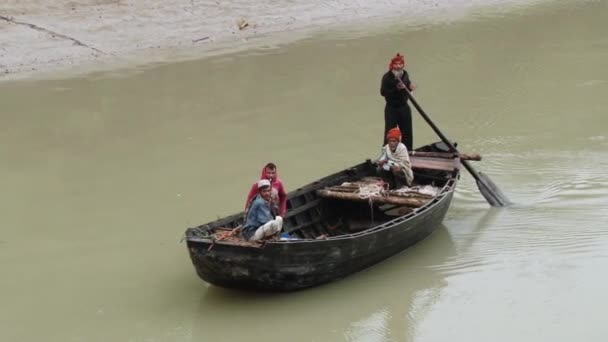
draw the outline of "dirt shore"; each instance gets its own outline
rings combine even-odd
[[[299,38],[302,32],[341,25],[407,17],[405,24],[419,23],[432,17],[460,17],[480,7],[497,6],[529,6],[539,0],[491,0],[475,1],[453,0],[380,0],[376,1],[320,0],[260,0],[256,1],[238,0],[225,1],[205,0],[172,0],[152,2],[140,0],[63,0],[47,1],[41,5],[39,0],[5,0],[0,9],[0,81],[58,73],[62,75],[122,66],[197,57],[237,48],[249,48],[260,42],[259,37],[276,37],[278,43]]]

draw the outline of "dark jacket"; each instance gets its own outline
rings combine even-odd
[[[258,228],[264,224],[274,219],[274,212],[275,208],[270,204],[272,203],[267,202],[258,194],[253,200],[249,209],[247,213],[247,216],[242,232],[243,237],[248,240],[250,239]]]
[[[381,83],[381,87],[380,91],[381,95],[385,98],[387,105],[392,106],[404,106],[407,102],[407,96],[404,89],[397,89],[398,80],[392,72],[393,71],[389,71],[383,75]],[[409,89],[411,84],[409,76],[405,69],[401,78],[403,82]]]

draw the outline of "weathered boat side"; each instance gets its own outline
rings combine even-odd
[[[217,244],[208,250],[214,242],[204,239],[188,239],[188,245],[193,263],[199,276],[209,282],[219,286],[236,288],[290,291],[322,284],[341,278],[370,266],[410,247],[429,236],[441,223],[451,203],[453,191],[449,190],[435,203],[430,204],[426,210],[409,218],[399,218],[371,231],[324,240],[313,240],[269,242],[260,247],[239,247]]]

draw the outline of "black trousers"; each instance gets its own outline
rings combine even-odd
[[[412,151],[413,145],[413,135],[411,111],[410,107],[406,104],[399,106],[391,106],[387,104],[384,111],[385,117],[385,125],[383,146],[387,144],[386,134],[387,134],[389,130],[398,126],[402,134],[402,143],[407,147],[408,151]]]
[[[389,184],[389,189],[398,189],[402,187],[407,185],[406,179],[402,172],[400,172],[396,175],[391,171],[386,171],[381,167],[376,168],[376,174],[385,182]]]

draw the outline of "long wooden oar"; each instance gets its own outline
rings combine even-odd
[[[475,179],[478,187],[483,196],[491,206],[505,206],[511,204],[509,200],[492,180],[486,175],[480,172],[478,172],[472,167],[468,161],[461,159],[461,162],[469,172]],[[411,93],[406,87],[406,93],[411,102],[423,118],[441,139],[451,150],[453,152],[459,153],[456,148],[439,129],[419,105]]]

